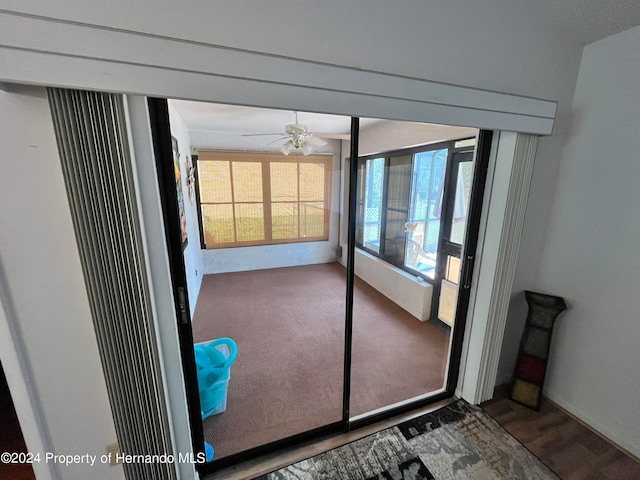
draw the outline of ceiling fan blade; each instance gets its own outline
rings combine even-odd
[[[314,132],[313,135],[318,138],[335,139],[345,140],[349,140],[350,138],[350,134],[330,133],[326,133]]]
[[[315,137],[315,133],[314,135],[309,135],[305,137],[305,141],[311,145],[317,147],[323,146],[327,144],[327,142]]]
[[[267,136],[282,135],[286,135],[285,133],[279,132],[277,133],[265,133],[247,134],[243,134],[241,135],[246,137],[249,136]]]
[[[282,137],[280,138],[275,140],[267,144],[267,145],[271,145],[286,139],[289,139],[289,137]]]

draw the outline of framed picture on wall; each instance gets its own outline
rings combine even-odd
[[[182,185],[182,178],[180,164],[180,156],[178,146],[178,141],[172,136],[172,141],[173,159],[177,194],[181,239],[182,248],[183,252],[188,243],[187,227],[184,201],[184,197]]]

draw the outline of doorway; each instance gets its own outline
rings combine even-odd
[[[460,280],[462,249],[465,237],[470,199],[473,185],[473,172],[475,164],[473,151],[463,147],[452,151],[448,154],[446,173],[443,180],[444,188],[447,193],[444,197],[440,211],[440,234],[438,240],[437,260],[433,275],[435,300],[432,304],[431,318],[442,322],[451,328],[455,320],[458,301],[458,292]]]
[[[347,408],[343,405],[342,411],[337,411],[338,415],[333,419],[329,419],[306,431],[299,431],[282,438],[278,438],[265,444],[249,447],[246,451],[232,453],[221,458],[214,459],[214,466],[209,468],[221,468],[226,465],[257,454],[287,444],[298,441],[304,438],[310,438],[324,432],[335,432],[356,427],[361,422],[368,422],[383,415],[391,415],[401,409],[413,408],[419,404],[431,401],[451,395],[451,386],[456,382],[450,374],[442,377],[439,388],[435,390],[428,390],[419,395],[403,399],[402,405],[395,405],[391,408],[384,408],[384,411],[366,415],[361,418],[355,418],[349,414],[347,401]],[[193,372],[186,364],[184,368],[186,378],[191,380],[189,385],[190,401],[191,405],[196,406],[192,410],[192,427],[195,433],[194,436],[196,444],[201,444],[206,439],[204,431],[198,410],[198,402],[197,395],[194,395]],[[189,336],[192,340],[190,346],[188,342],[183,343],[183,357],[188,357],[192,355],[193,341],[198,342],[198,340],[210,340],[210,337],[219,336],[215,332],[204,334],[203,338],[198,338],[200,327],[195,316],[193,325],[189,319],[185,322],[183,316],[183,321],[181,321],[181,329],[188,329]],[[349,149],[343,148],[339,158],[344,167],[339,170],[342,178],[338,178],[338,185],[344,185],[349,176],[341,175],[347,171],[347,166],[352,164],[348,163],[348,158],[357,158],[357,143],[353,143],[354,134],[352,130],[351,137],[351,144]],[[341,388],[344,379],[345,384],[350,383],[352,379],[351,375],[351,362],[344,362],[344,372],[331,378],[335,385],[344,398],[345,394]],[[190,292],[186,282],[187,273],[184,260],[182,260],[185,277],[181,279],[174,276],[174,282],[179,282],[180,288],[189,293],[184,300],[186,300],[181,306],[181,310],[189,316],[190,310],[190,305],[189,298]],[[194,153],[189,149],[181,149],[182,151],[189,152],[194,170],[194,176],[199,183],[200,173],[204,171],[200,166],[200,153]],[[348,245],[338,245],[343,247],[342,255],[337,255],[337,258],[349,260],[349,258],[353,259],[356,255],[355,250],[355,241],[351,241]],[[346,325],[343,319],[343,329],[339,337],[343,343],[343,350],[350,351],[351,347],[347,333],[349,327],[347,319]],[[346,269],[341,275],[344,283],[344,279],[353,281],[356,274],[355,269],[350,269],[347,261]],[[340,209],[340,213],[345,212],[350,205],[346,199],[350,189],[339,189],[342,196],[342,204],[345,208]],[[158,172],[162,177],[163,173],[165,181],[169,178],[175,183],[175,169],[172,168]],[[173,243],[172,251],[179,251],[180,255],[176,255],[175,259],[179,260],[183,253],[184,244],[181,240],[180,244]],[[246,279],[240,281],[239,285],[245,285],[253,281],[257,280],[258,274],[252,274],[250,273],[246,275]],[[337,237],[343,236],[350,229],[355,227],[355,217],[342,231]],[[163,202],[170,203],[175,202],[173,207],[174,213],[178,214],[176,205],[179,205],[177,199],[171,199],[163,198]],[[440,369],[446,370],[447,365],[452,365],[456,363],[455,360],[450,362],[447,356]],[[452,332],[448,332],[448,337],[446,341],[447,353],[451,342],[451,338],[455,337]],[[189,246],[195,244],[197,247],[197,239],[193,235],[189,235]],[[232,367],[230,385],[232,385],[237,368]],[[165,141],[171,136],[170,128],[165,131],[164,137]],[[156,144],[161,136],[154,132],[154,137],[156,137]],[[167,231],[172,228],[177,229],[176,225],[172,226],[166,225]],[[200,213],[202,213],[202,197],[198,202],[200,205]],[[415,279],[422,277],[413,275],[415,283],[422,283]],[[234,170],[233,164],[229,163],[230,173]],[[304,352],[298,353],[298,358],[304,358]],[[240,432],[240,434],[251,435],[251,431]],[[287,378],[286,372],[282,372],[280,377]],[[179,231],[175,238],[183,239]],[[343,305],[345,310],[350,310],[350,305]],[[214,305],[210,311],[216,312],[216,306]],[[403,229],[402,234],[404,238],[408,237]],[[167,189],[164,196],[167,196],[171,189]],[[356,136],[360,133],[359,129],[356,127]],[[235,212],[237,211],[234,205],[231,210]],[[165,117],[165,121],[158,123],[169,123]],[[226,161],[231,162],[230,160],[213,160],[216,161]],[[447,211],[443,203],[443,212]],[[196,305],[194,310],[196,311],[196,317],[198,305]],[[286,416],[286,409],[281,409]],[[156,102],[161,104],[164,100],[160,100]],[[252,246],[237,247],[240,248],[248,248]],[[168,110],[164,115],[168,118]],[[345,218],[341,218],[339,224],[342,222]],[[244,250],[245,255],[250,250]],[[231,290],[238,291],[240,287]],[[167,129],[168,125],[164,125],[163,128]],[[219,200],[219,204],[226,203]],[[354,157],[354,145],[356,148]],[[271,180],[267,183],[271,186]],[[296,282],[299,284],[305,280]],[[332,296],[338,296],[338,294],[332,294]],[[350,355],[344,355],[346,359]],[[420,322],[417,318],[413,320]],[[264,171],[263,169],[261,176],[263,176]],[[263,188],[262,195],[265,195]],[[168,207],[165,205],[165,212]],[[203,286],[206,279],[203,279]],[[194,157],[198,158],[194,162]],[[173,167],[173,162],[169,164]],[[262,203],[254,201],[252,203]],[[339,264],[335,266],[339,269]],[[404,310],[401,306],[399,310]],[[172,221],[169,217],[168,222]],[[219,286],[218,290],[223,289]],[[236,234],[238,229],[236,225]],[[342,314],[344,319],[344,310]],[[162,109],[156,108],[157,111]],[[357,121],[353,122],[357,125]],[[173,191],[177,190],[173,187]],[[264,205],[260,206],[264,209]],[[369,285],[365,280],[365,284]],[[249,330],[248,326],[245,330]],[[305,316],[304,313],[300,316]],[[269,248],[274,247],[270,245]],[[263,304],[265,302],[258,302]],[[461,341],[461,335],[459,337]]]

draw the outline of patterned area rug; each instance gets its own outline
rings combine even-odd
[[[386,480],[463,479],[557,479],[559,478],[481,409],[470,405],[462,399],[449,406],[292,465],[260,477],[259,480],[318,479],[382,479]]]

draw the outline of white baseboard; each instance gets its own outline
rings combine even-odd
[[[574,416],[589,427],[618,447],[625,450],[637,458],[640,458],[640,446],[635,444],[629,440],[620,436],[619,434],[584,412],[579,408],[564,400],[555,392],[545,389],[543,395],[570,414]]]

